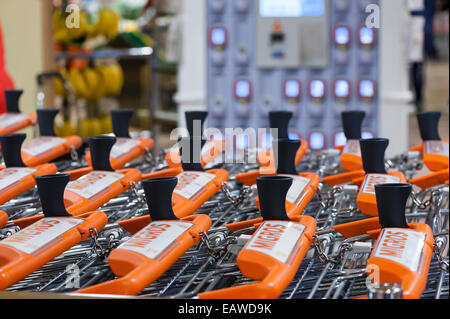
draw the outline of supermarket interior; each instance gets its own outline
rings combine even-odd
[[[242,299],[449,299],[449,0],[0,0],[0,299],[212,299],[219,300]],[[188,304],[177,313],[190,314]]]

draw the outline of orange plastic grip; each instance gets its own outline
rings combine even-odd
[[[0,211],[0,228],[4,226],[8,221],[8,216],[6,212],[2,211]]]
[[[4,121],[5,117],[17,116],[20,117],[20,120],[16,121],[15,120],[13,124],[6,126],[8,127],[0,126],[0,134],[0,135],[4,135],[11,134],[29,126],[34,125],[37,121],[37,114],[35,113],[28,114],[18,113],[5,113],[0,116],[0,125]]]
[[[358,207],[364,215],[371,216],[378,216],[377,204],[376,200],[375,189],[375,185],[379,184],[390,183],[400,183],[404,184],[407,183],[406,179],[402,172],[388,172],[388,174],[367,174],[364,179],[357,197],[356,203]]]
[[[76,291],[75,293],[101,294],[136,295],[150,284],[157,279],[168,269],[187,251],[199,241],[200,237],[199,233],[207,231],[211,225],[211,221],[209,217],[205,215],[196,215],[184,218],[178,221],[161,221],[148,224],[137,234],[116,249],[112,251],[108,258],[108,262],[115,275],[121,278],[103,283]]]
[[[219,141],[213,140],[215,141],[210,141],[206,144],[204,146],[202,150],[201,159],[201,166],[203,167],[211,161],[217,156],[221,154],[224,146],[224,142],[219,140]],[[175,168],[181,166],[181,159],[180,155],[178,151],[171,151],[166,154],[165,160],[169,168]]]
[[[444,169],[446,170],[443,170],[431,173],[430,174],[415,178],[410,180],[410,183],[415,185],[421,188],[422,189],[426,189],[435,186],[444,184],[448,184],[449,176],[449,169]]]
[[[178,178],[178,183],[172,197],[172,204],[175,215],[179,218],[188,216],[192,214],[207,200],[221,189],[222,183],[228,180],[229,176],[227,171],[222,169],[214,169],[212,170],[208,170],[204,172],[197,172],[193,171],[183,172],[177,176]],[[195,193],[196,188],[194,187],[195,194],[187,194],[183,195],[187,189],[193,187],[193,183],[197,183],[197,178],[205,173],[216,176],[196,192]]]
[[[289,196],[291,189],[288,193],[288,196],[286,202],[286,211],[289,218],[293,218],[300,215],[314,196],[316,194],[317,188],[320,182],[320,178],[317,174],[313,173],[302,173],[298,175],[304,178],[309,179],[309,183],[306,185],[302,191],[296,193],[294,189],[293,192],[294,196],[298,195],[295,202],[291,202]],[[249,220],[236,223],[226,225],[227,228],[232,231],[236,231],[238,229],[246,228],[250,227],[254,224],[262,222],[264,220],[261,218],[256,218],[258,219]],[[256,204],[259,210],[259,197],[257,196],[256,200]],[[296,187],[295,181],[291,187]]]
[[[274,162],[273,153],[271,152],[262,152],[258,154],[257,159],[260,166],[263,167],[274,166]],[[296,153],[295,160],[295,166],[298,166],[301,161],[306,154],[308,150],[309,146],[308,142],[304,140],[301,140],[301,144],[299,148]]]
[[[21,280],[47,263],[62,253],[89,237],[89,229],[94,228],[98,231],[107,224],[107,216],[102,212],[95,211],[85,215],[85,218],[60,217],[46,217],[31,226],[16,233],[0,242],[0,291]]]
[[[124,176],[119,180],[114,182],[89,198],[87,198],[80,194],[70,190],[73,187],[82,191],[86,189],[89,184],[93,184],[96,180],[103,179],[105,175],[113,172],[94,171],[88,174],[83,181],[77,180],[76,186],[69,184],[64,193],[64,203],[69,213],[76,217],[86,212],[93,211],[130,188],[130,182],[138,182],[141,177],[140,171],[136,169],[125,169],[114,172],[116,174],[123,174]],[[26,227],[43,218],[43,214],[18,219],[13,221],[18,227],[22,228]]]
[[[389,283],[399,283],[403,288],[403,297],[406,299],[416,299],[420,298],[426,286],[428,272],[433,252],[433,247],[434,241],[432,231],[428,225],[420,223],[409,223],[410,229],[390,228],[385,228],[380,235],[368,261],[367,267],[367,271],[371,276],[372,282]],[[417,252],[417,245],[423,245],[421,250]]]
[[[111,151],[110,161],[111,167],[115,170],[119,169],[123,167],[128,163],[136,159],[145,154],[146,151],[150,151],[154,145],[154,140],[151,138],[137,138],[133,139],[125,138],[117,138],[117,140]],[[89,150],[85,156],[87,162],[91,167],[91,155]],[[137,144],[129,149],[126,146],[127,143]],[[126,147],[121,151],[120,152],[121,147]],[[117,155],[113,155],[116,153],[117,151]]]
[[[313,241],[316,225],[314,218],[307,216],[298,216],[290,222],[282,221],[267,221],[260,225],[258,229],[237,256],[237,263],[243,275],[248,278],[259,281],[259,282],[246,285],[231,287],[198,294],[199,299],[273,299],[278,297],[291,282],[295,275],[304,257]],[[303,228],[301,235],[298,237],[294,235]],[[298,238],[293,242],[285,239],[288,238]],[[288,229],[290,230],[289,236],[286,236]],[[286,226],[289,222],[290,226]]]
[[[57,172],[57,167],[53,164],[43,164],[33,168],[13,168],[7,168],[0,170],[0,178],[6,176],[6,175],[11,176],[16,174],[20,174],[21,172],[28,171],[30,174],[1,189],[0,192],[0,204],[3,204],[12,199],[18,196],[28,190],[32,188],[36,185],[35,177],[43,175],[54,174]]]
[[[82,144],[82,139],[77,136],[69,136],[64,138],[54,137],[42,137],[32,140],[28,142],[23,145],[21,154],[23,161],[26,165],[31,167],[46,163],[59,157],[69,153],[73,147],[77,150]],[[40,146],[45,145],[45,143],[51,144],[53,141],[56,145],[48,149],[43,147],[42,152],[38,151]],[[27,146],[32,150],[36,150],[36,156],[31,155],[27,151]]]

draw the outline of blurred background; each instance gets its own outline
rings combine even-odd
[[[61,135],[78,134],[85,137],[112,132],[108,110],[119,108],[131,108],[135,110],[132,124],[133,129],[144,134],[155,134],[159,148],[173,144],[169,139],[169,133],[173,128],[183,125],[183,111],[190,108],[208,108],[207,61],[207,1],[213,5],[221,1],[198,0],[1,0],[0,5],[0,24],[2,37],[0,54],[4,55],[4,67],[13,80],[14,86],[25,90],[20,104],[22,112],[32,112],[38,107],[57,107],[63,110],[57,117],[57,133]],[[421,110],[435,110],[443,112],[440,129],[443,138],[448,138],[449,64],[449,0],[390,0],[381,2],[397,21],[396,27],[402,27],[400,43],[393,32],[385,31],[380,37],[393,37],[388,48],[382,48],[381,61],[389,59],[387,52],[398,55],[406,69],[402,69],[407,80],[409,94],[406,98],[409,127],[407,142],[409,146],[421,144],[414,113]],[[78,22],[70,17],[70,5],[76,5],[81,9]],[[68,17],[71,22],[80,24],[79,28],[69,29],[64,25]],[[39,83],[36,78],[38,74],[44,74]],[[380,108],[385,114],[387,108]],[[391,75],[381,74],[380,78]],[[337,3],[343,0],[330,0]],[[400,8],[400,12],[392,12]]]

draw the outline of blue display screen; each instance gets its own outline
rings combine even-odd
[[[334,91],[335,96],[339,98],[344,98],[349,96],[350,92],[350,86],[347,80],[337,80],[335,83]]]
[[[344,27],[337,27],[335,30],[335,40],[338,45],[347,45],[350,41],[350,32],[348,28]]]
[[[260,16],[269,18],[278,17],[284,18],[295,17],[309,17],[320,16],[324,15],[325,9],[325,4],[324,0],[259,0],[259,8]]]
[[[250,88],[250,84],[248,81],[244,80],[240,80],[236,82],[235,87],[235,94],[237,98],[249,98],[251,89]]]
[[[288,136],[290,140],[299,140],[300,138],[298,134],[296,133],[288,133]]]
[[[325,144],[325,137],[323,133],[319,132],[312,132],[310,136],[310,145],[311,149],[315,150],[319,150],[324,148]]]
[[[284,93],[286,97],[291,98],[295,98],[299,97],[300,93],[300,85],[298,81],[294,80],[289,80],[285,82]]]
[[[321,80],[312,80],[310,83],[310,95],[314,98],[322,98],[325,94],[325,85],[323,81]]]
[[[220,28],[213,28],[211,31],[211,43],[216,46],[221,46],[225,45],[226,41],[226,33],[224,29]]]
[[[359,90],[360,96],[366,98],[373,98],[375,94],[375,90],[373,82],[369,80],[362,80],[360,83]]]
[[[370,28],[364,27],[362,27],[359,32],[359,37],[361,44],[366,45],[368,45],[373,44],[374,40],[374,30]]]

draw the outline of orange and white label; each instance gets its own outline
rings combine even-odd
[[[423,248],[425,244],[426,234],[409,229],[393,228],[385,228],[381,234],[376,248],[373,253],[373,257],[386,259],[400,264],[415,272],[417,272],[419,268]]]
[[[301,224],[286,221],[267,221],[262,224],[243,249],[258,251],[275,259],[283,263],[287,262],[298,241],[302,235],[306,227]]]
[[[425,153],[428,154],[434,154],[449,157],[449,144],[448,142],[440,141],[428,141],[426,142],[425,143]]]
[[[361,156],[360,143],[360,141],[358,140],[348,140],[345,145],[343,152],[343,154],[348,154],[357,156]]]
[[[176,240],[193,226],[193,224],[179,221],[158,221],[151,223],[134,235],[127,241],[119,246],[117,249],[121,249],[133,251],[151,259],[155,259],[163,252],[173,244]]]
[[[63,145],[66,141],[65,139],[57,137],[53,137],[43,136],[45,137],[40,137],[32,140],[28,142],[24,143],[21,150],[26,153],[32,156],[37,156],[46,152],[59,145]]]
[[[6,168],[2,170],[0,170],[0,191],[1,191],[13,184],[19,181],[23,178],[27,176],[31,175],[37,171],[36,169],[24,167],[15,167],[11,168]]]
[[[102,171],[94,171],[82,177],[77,180],[71,182],[67,185],[66,189],[83,197],[88,199],[96,195],[104,190],[108,187],[116,182],[121,180],[125,175],[112,172]]]
[[[111,150],[110,157],[115,158],[115,159],[119,158],[130,151],[132,149],[137,146],[141,144],[141,141],[135,139],[125,138],[117,138],[116,142],[112,148]]]
[[[49,217],[40,220],[37,222],[8,237],[0,242],[0,247],[3,245],[9,246],[28,254],[32,254],[37,251],[53,242],[58,240],[61,235],[83,223],[84,219],[79,219],[67,217]]]
[[[6,113],[1,115],[0,116],[0,127],[7,128],[16,124],[28,118],[28,115],[27,115],[20,113]]]
[[[371,194],[375,194],[375,185],[380,184],[400,183],[401,179],[398,177],[386,174],[368,174],[365,179],[363,185],[361,189],[361,193]]]
[[[193,197],[204,187],[210,182],[216,178],[215,174],[211,174],[202,172],[182,172],[177,176],[178,180],[177,185],[173,192],[187,199],[191,199]]]
[[[288,201],[294,204],[300,203],[303,198],[305,188],[309,185],[310,181],[309,179],[301,176],[293,175],[279,175],[281,176],[285,176],[290,177],[294,180],[287,194],[286,199]]]

